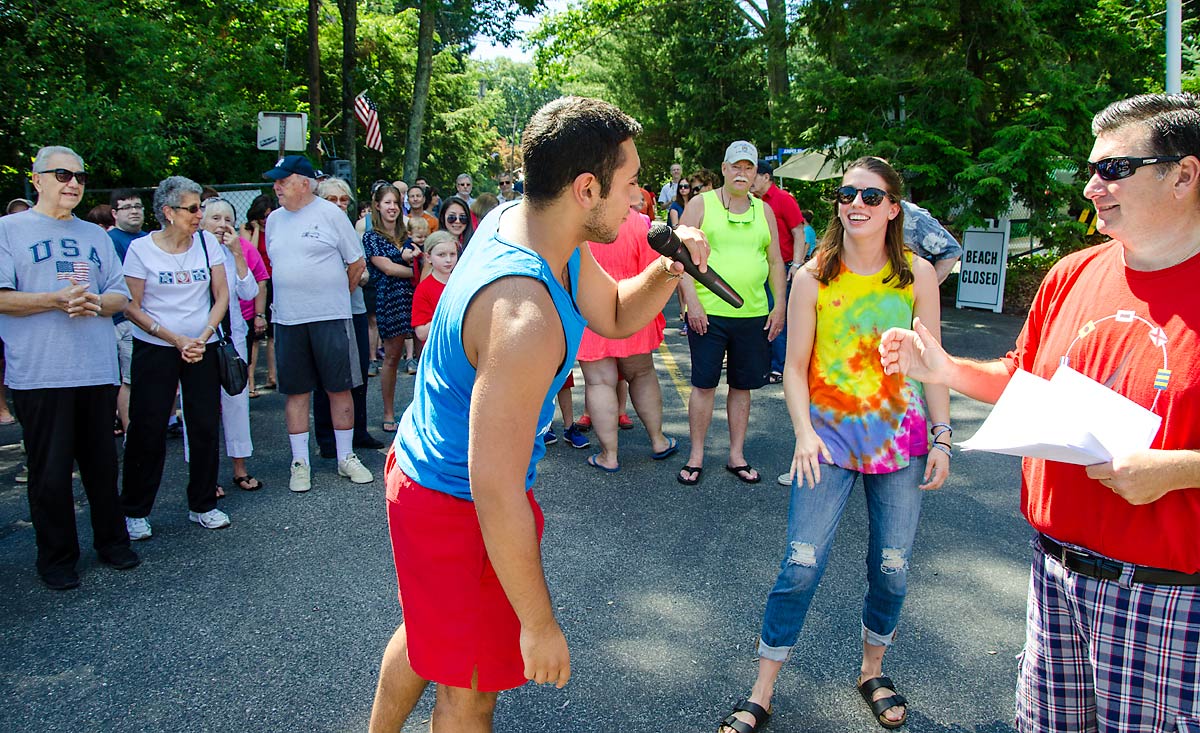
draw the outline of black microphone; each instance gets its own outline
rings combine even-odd
[[[690,253],[670,227],[662,222],[654,222],[650,227],[648,234],[648,243],[656,252],[683,264],[687,273],[727,303],[736,308],[742,308],[744,301],[740,295],[710,267],[702,273],[692,260]]]

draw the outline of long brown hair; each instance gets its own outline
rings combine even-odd
[[[817,246],[816,259],[816,276],[819,282],[826,285],[839,275],[842,268],[844,229],[839,213],[839,205],[835,197],[832,206],[832,217]],[[904,210],[902,206],[896,217],[889,221],[885,235],[885,247],[891,271],[884,279],[885,284],[897,278],[896,288],[905,288],[915,280],[906,253],[903,231]],[[873,156],[865,156],[854,161],[846,168],[847,172],[858,167],[879,175],[883,180],[891,202],[898,204],[902,197],[903,185],[900,175],[886,160]]]
[[[398,189],[387,183],[376,188],[372,195],[371,202],[372,229],[377,232],[395,246],[399,247],[404,238],[402,234],[403,230],[403,206]],[[397,205],[401,207],[400,212],[395,225],[396,233],[392,234],[383,229],[383,221],[379,206],[384,196],[389,193],[393,194],[396,198]]]

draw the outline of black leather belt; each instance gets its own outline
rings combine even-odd
[[[1038,545],[1046,554],[1059,560],[1062,565],[1073,572],[1097,579],[1116,580],[1120,578],[1124,567],[1124,563],[1066,547],[1043,534],[1039,534],[1037,538]],[[1135,566],[1132,577],[1132,583],[1180,586],[1200,586],[1200,574],[1187,574],[1165,569],[1139,566]]]

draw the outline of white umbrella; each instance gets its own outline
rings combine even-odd
[[[772,176],[791,178],[809,181],[816,181],[840,177],[844,172],[844,162],[836,159],[829,153],[814,149],[793,156],[772,172]]]

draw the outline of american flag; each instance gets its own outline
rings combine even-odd
[[[88,282],[90,274],[90,268],[88,262],[80,262],[56,261],[56,279],[61,280],[70,280],[76,282]]]
[[[356,117],[366,128],[366,143],[367,147],[382,153],[383,148],[377,109],[377,105],[366,96],[364,91],[355,98],[354,107]]]

